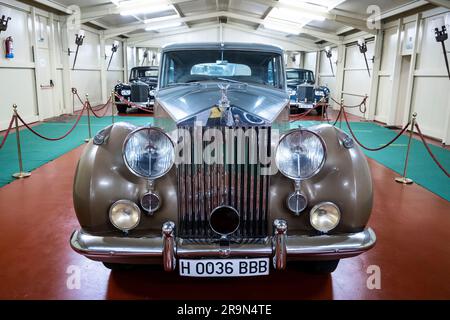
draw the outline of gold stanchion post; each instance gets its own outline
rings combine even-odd
[[[88,131],[89,138],[87,138],[83,141],[87,142],[85,143],[89,142],[92,136],[91,131],[90,114],[90,106],[88,98],[88,94],[85,95],[86,99],[87,113]]]
[[[413,180],[409,178],[407,178],[407,169],[411,144],[412,138],[414,131],[415,122],[416,122],[417,113],[413,113],[411,121],[411,127],[409,137],[406,154],[404,167],[403,176],[401,177],[396,177],[395,180],[397,183],[408,184],[412,184]]]
[[[111,92],[111,111],[112,123],[113,125],[115,121],[114,117],[115,109],[116,108],[115,105],[115,93],[113,89]]]
[[[345,99],[341,98],[340,109],[341,107],[341,112],[339,114],[338,120],[339,124],[339,128],[342,129],[342,120],[343,112],[345,111],[344,108],[344,100]]]
[[[29,172],[25,172],[23,169],[23,164],[22,160],[21,147],[19,129],[17,113],[17,105],[15,104],[14,103],[13,108],[15,125],[15,129],[17,145],[18,157],[19,168],[19,172],[12,175],[14,178],[19,179],[26,178],[30,176],[32,174]]]

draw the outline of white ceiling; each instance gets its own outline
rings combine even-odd
[[[110,36],[122,35],[126,36],[141,35],[145,32],[145,26],[144,20],[179,14],[177,20],[181,22],[181,26],[176,28],[193,29],[206,23],[215,24],[227,22],[240,25],[252,32],[256,31],[263,32],[270,31],[261,24],[273,19],[278,9],[272,9],[280,3],[280,10],[291,10],[293,5],[309,6],[304,2],[317,2],[328,3],[340,0],[292,0],[286,4],[286,0],[241,0],[116,0],[112,1],[104,0],[77,0],[76,4],[81,8],[82,16],[82,22],[89,22],[106,29]],[[380,7],[382,14],[400,8],[409,9],[408,5],[422,5],[427,3],[423,0],[345,0],[329,12],[325,11],[326,17],[341,16],[345,19],[326,19],[322,21],[299,18],[294,24],[299,26],[299,30],[303,31],[297,37],[316,41],[337,39],[340,31],[354,29],[363,31],[368,15],[367,10],[368,6],[375,4]],[[116,3],[122,4],[139,1],[143,9],[151,5],[172,4],[173,8],[166,11],[149,14],[140,13],[133,16],[121,16]],[[75,0],[48,0],[67,7],[74,4]],[[288,33],[277,31],[280,37],[294,37]],[[281,22],[291,26],[292,20],[281,18]],[[174,30],[163,29],[151,32],[157,32],[162,33]],[[304,13],[299,9],[298,14]],[[300,28],[305,23],[305,28]],[[220,15],[216,12],[225,13]]]

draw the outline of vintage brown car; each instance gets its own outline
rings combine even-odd
[[[131,264],[162,264],[165,271],[178,269],[179,275],[203,277],[244,276],[266,275],[273,270],[284,270],[290,261],[302,261],[291,265],[302,265],[314,271],[331,272],[337,267],[339,259],[359,255],[374,246],[376,239],[373,230],[367,227],[372,207],[372,182],[367,160],[356,144],[346,133],[331,125],[323,124],[307,128],[290,128],[289,107],[282,49],[270,45],[233,43],[171,44],[163,48],[153,125],[139,128],[127,123],[116,123],[100,131],[86,147],[77,167],[73,194],[75,210],[81,227],[72,234],[70,244],[75,251],[112,269]]]

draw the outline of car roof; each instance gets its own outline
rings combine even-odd
[[[313,72],[312,70],[300,68],[287,68],[286,71],[306,71]]]
[[[132,70],[136,69],[137,70],[158,70],[159,67],[157,66],[139,66],[137,67],[133,67]]]
[[[273,45],[269,45],[257,43],[250,43],[228,42],[223,43],[217,42],[205,42],[203,43],[177,43],[169,44],[163,47],[162,51],[165,52],[169,51],[188,50],[218,50],[222,49],[229,50],[235,50],[256,51],[271,52],[281,54],[283,54],[283,49],[279,47]]]

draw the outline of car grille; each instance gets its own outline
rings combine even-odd
[[[228,164],[224,150],[223,155],[223,164],[198,164],[194,163],[194,146],[192,142],[190,146],[191,154],[191,164],[177,164],[178,188],[178,198],[179,224],[178,233],[181,237],[205,239],[219,237],[211,229],[209,225],[209,216],[213,209],[222,205],[233,206],[240,213],[240,227],[231,237],[237,239],[266,237],[267,233],[267,224],[268,192],[270,175],[262,175],[260,170],[264,167],[257,159],[256,163],[250,163],[247,151],[245,157],[245,164],[236,164],[236,155],[234,162]],[[194,136],[194,129],[190,127],[181,127],[184,131],[184,135]],[[264,127],[258,127],[254,132],[259,136],[262,128],[267,129],[269,142],[270,142],[270,128]],[[244,149],[249,151],[250,145],[250,140],[245,138]],[[222,132],[222,136],[226,135],[224,127],[214,127]],[[210,142],[202,142],[202,151]],[[203,127],[198,130],[204,133],[209,128]],[[233,143],[235,156],[237,151],[237,144]],[[250,128],[241,128],[245,132]],[[257,142],[258,154],[260,147]],[[264,144],[269,148],[270,143]],[[225,151],[225,138],[223,145]],[[267,154],[271,151],[266,150]]]
[[[297,93],[298,101],[303,102],[304,102],[306,97],[307,101],[308,102],[313,102],[314,98],[314,87],[312,86],[299,85],[297,88]]]

